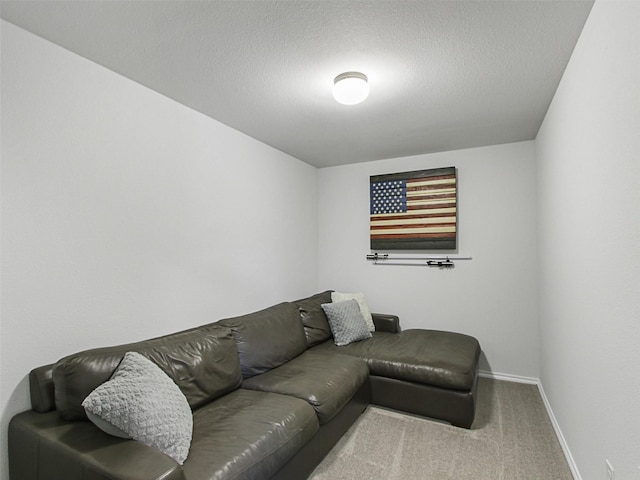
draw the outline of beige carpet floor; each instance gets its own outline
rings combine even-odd
[[[479,382],[476,419],[470,430],[460,429],[445,423],[370,406],[311,475],[310,480],[571,480],[573,477],[536,386],[481,378]]]

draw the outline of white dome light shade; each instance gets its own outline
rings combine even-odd
[[[354,105],[362,102],[369,96],[369,88],[367,76],[362,73],[356,72],[347,72],[339,75],[334,79],[333,94],[336,101],[345,105]]]

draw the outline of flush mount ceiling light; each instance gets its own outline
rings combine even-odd
[[[333,95],[336,101],[345,105],[354,105],[362,102],[369,96],[369,90],[368,79],[365,74],[358,72],[345,72],[334,78]]]

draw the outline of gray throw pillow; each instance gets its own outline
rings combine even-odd
[[[365,297],[363,293],[349,293],[335,292],[335,291],[331,293],[331,298],[333,302],[338,302],[353,299],[357,301],[361,312],[367,324],[369,331],[374,332],[375,330],[375,326],[367,303]]]
[[[370,338],[372,335],[361,312],[357,300],[352,300],[323,304],[321,306],[327,316],[333,335],[336,346],[344,346],[354,342]]]
[[[188,455],[192,437],[193,419],[190,407],[184,395],[173,381],[154,363],[139,353],[127,352],[122,361],[110,379],[91,392],[82,403],[90,420],[108,434],[134,439],[148,446],[158,449],[182,465]]]

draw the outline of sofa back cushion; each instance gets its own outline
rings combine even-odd
[[[237,349],[239,354],[243,378],[249,378],[277,367],[296,357],[306,350],[307,346],[306,338],[297,307],[291,303],[285,302],[260,311],[237,317],[225,319],[217,323],[231,329],[235,337]]]
[[[67,356],[56,363],[53,369],[56,408],[64,419],[71,420],[87,418],[81,402],[96,388],[110,378],[127,352],[131,351],[140,353],[156,364],[174,381],[183,393],[192,409],[221,396],[239,387],[242,379],[238,354],[231,329],[215,324],[204,326],[141,342],[130,344],[90,350]]]
[[[329,290],[303,299],[292,302],[297,305],[304,328],[308,346],[310,347],[332,338],[332,333],[325,313],[321,307],[321,304],[332,303],[332,291]]]

